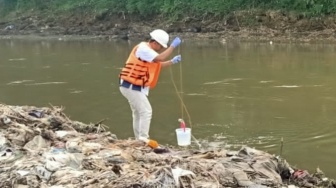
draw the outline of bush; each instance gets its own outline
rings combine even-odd
[[[293,11],[307,15],[318,16],[333,14],[336,12],[336,0],[205,0],[125,0],[28,0],[0,0],[0,10],[2,14],[6,14],[12,11],[24,11],[33,9],[39,11],[49,11],[54,13],[58,13],[64,11],[68,11],[85,10],[89,12],[93,12],[108,11],[112,13],[118,13],[122,12],[126,14],[136,14],[143,18],[161,15],[174,19],[178,19],[186,15],[198,16],[207,15],[220,15],[224,16],[234,11],[241,10],[255,9],[266,10],[274,10]]]

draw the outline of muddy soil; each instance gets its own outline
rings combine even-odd
[[[152,30],[156,28],[161,28],[175,35],[179,35],[185,39],[201,39],[238,40],[281,41],[290,42],[294,41],[307,42],[322,41],[331,43],[336,42],[336,16],[332,16],[319,18],[308,18],[303,15],[278,11],[260,11],[253,10],[236,12],[224,17],[208,16],[200,18],[187,16],[177,21],[173,21],[160,17],[146,19],[140,18],[135,15],[112,15],[107,12],[93,15],[89,14],[81,13],[58,16],[52,15],[31,14],[21,15],[15,15],[10,19],[0,21],[0,38],[10,37],[29,36],[50,38],[51,37],[69,36],[75,38],[93,38],[105,40],[120,39],[143,39]]]

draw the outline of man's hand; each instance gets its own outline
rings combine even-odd
[[[181,62],[181,55],[178,55],[176,56],[172,59],[171,60],[172,63],[175,64]]]
[[[181,44],[181,39],[178,37],[177,37],[172,41],[171,45],[174,49],[175,48]]]

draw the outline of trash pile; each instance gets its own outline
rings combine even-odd
[[[94,124],[86,124],[71,120],[62,112],[64,108],[51,106],[52,107],[14,106],[0,104],[0,188],[39,188],[108,187],[118,188],[133,187],[160,187],[164,188],[169,187],[270,187],[336,187],[335,181],[324,177],[323,171],[318,170],[315,174],[310,174],[306,171],[292,168],[285,160],[262,151],[247,147],[243,147],[238,151],[228,151],[224,149],[208,149],[196,150],[189,147],[183,148],[166,147],[153,150],[143,143],[132,139],[120,140],[105,127],[101,122]]]

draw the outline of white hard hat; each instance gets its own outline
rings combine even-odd
[[[153,39],[165,48],[167,48],[167,45],[169,40],[169,36],[167,32],[163,30],[159,29],[157,29],[153,31],[150,34],[151,38]]]

